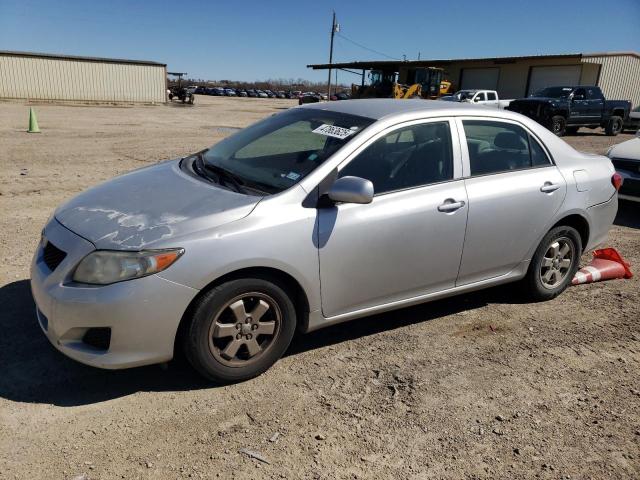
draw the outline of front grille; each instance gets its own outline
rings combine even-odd
[[[105,327],[100,327],[96,328],[89,328],[82,338],[82,342],[98,350],[103,350],[105,351],[109,349],[111,336],[111,328]]]
[[[616,170],[623,170],[640,173],[640,161],[636,160],[625,159],[619,158],[612,158],[612,162]]]
[[[54,271],[60,264],[63,261],[67,254],[63,251],[58,248],[46,239],[45,241],[46,243],[43,249],[43,261],[51,271]]]

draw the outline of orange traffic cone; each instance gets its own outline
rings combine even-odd
[[[629,265],[614,248],[606,248],[593,251],[593,259],[590,264],[580,269],[575,275],[572,281],[573,286],[574,285],[620,278],[630,278],[633,276]]]

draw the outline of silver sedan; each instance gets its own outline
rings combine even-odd
[[[40,326],[55,348],[81,362],[101,368],[121,368],[168,361],[180,346],[198,372],[217,382],[235,382],[263,373],[285,352],[296,330],[306,332],[352,319],[518,280],[532,302],[554,298],[570,284],[582,253],[603,243],[617,211],[619,178],[608,158],[580,153],[536,123],[514,112],[422,100],[400,101],[380,99],[310,104],[289,110],[248,127],[204,151],[128,173],[86,191],[58,208],[44,229],[32,263],[31,282]]]

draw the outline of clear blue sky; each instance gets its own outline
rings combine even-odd
[[[335,7],[342,35],[360,44],[392,57],[415,59],[420,51],[422,58],[451,58],[608,51],[640,51],[640,0],[501,0],[481,2],[468,0],[400,2],[385,0],[327,2],[323,1],[230,1],[40,0],[0,0],[0,50],[13,50],[151,60],[168,64],[170,70],[188,72],[191,78],[254,80],[270,78],[301,78],[323,81],[327,74],[306,69],[308,63],[327,63],[331,12]],[[334,61],[381,59],[385,57],[359,47],[340,37],[336,37]],[[339,80],[349,84],[353,77],[341,72]]]

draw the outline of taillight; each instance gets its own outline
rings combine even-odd
[[[615,172],[612,176],[611,178],[611,182],[617,192],[619,190],[623,183],[623,178],[619,173]]]

